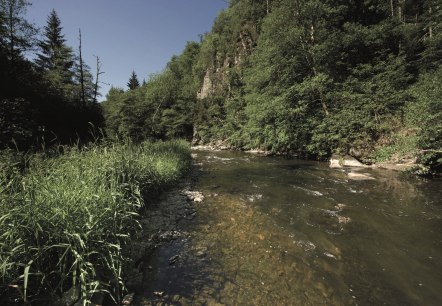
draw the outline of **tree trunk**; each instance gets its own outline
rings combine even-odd
[[[432,39],[433,35],[433,28],[430,24],[429,29],[429,38]],[[431,17],[432,13],[432,9],[430,6],[429,10],[429,14]]]
[[[15,65],[14,46],[15,42],[14,31],[14,27],[13,8],[13,4],[11,1],[9,4],[9,33],[10,43],[9,48],[11,64],[11,67],[14,67]]]
[[[98,56],[96,56],[96,75],[94,87],[94,93],[93,102],[95,103],[97,102],[98,88],[99,80],[99,76],[105,72],[101,72],[101,63]]]
[[[80,78],[80,88],[81,86],[80,97],[80,98],[84,108],[86,106],[85,95],[84,76],[83,66],[82,51],[82,46],[81,29],[79,29],[79,52]]]

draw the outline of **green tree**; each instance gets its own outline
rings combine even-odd
[[[48,17],[46,26],[44,28],[44,38],[38,42],[38,46],[40,50],[35,61],[37,66],[43,74],[45,79],[48,83],[54,94],[58,93],[65,97],[72,97],[74,86],[73,78],[74,76],[73,68],[74,64],[74,57],[72,48],[68,47],[65,42],[64,36],[62,32],[61,22],[55,10],[52,10]]]
[[[106,126],[106,132],[108,136],[113,137],[118,136],[118,128],[121,123],[120,113],[122,101],[125,93],[123,89],[119,88],[112,87],[107,94],[104,102],[102,102],[103,109]]]
[[[424,42],[425,50],[421,53],[422,58],[421,61],[424,69],[430,69],[434,70],[442,65],[442,6],[438,0],[426,0],[424,3],[424,13],[422,17],[423,21],[423,35],[420,39]]]
[[[132,71],[132,73],[127,84],[127,85],[130,91],[131,90],[138,88],[140,85],[138,78],[135,72],[136,71]]]
[[[442,88],[440,85],[442,81],[442,69],[440,66],[436,71],[423,74],[418,82],[414,86],[409,89],[414,99],[408,106],[406,114],[409,126],[417,131],[418,146],[420,151],[420,160],[427,168],[426,173],[442,173]]]
[[[26,13],[27,7],[31,4],[25,0],[0,0],[0,10],[1,20],[3,24],[2,29],[3,35],[3,43],[7,48],[7,56],[13,68],[20,56],[22,56],[24,52],[29,51],[34,45],[34,38],[37,32],[36,28],[23,17]]]

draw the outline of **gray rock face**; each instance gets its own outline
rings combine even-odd
[[[201,89],[200,90],[197,94],[197,98],[199,99],[203,99],[209,96],[213,93],[214,89],[214,86],[212,81],[212,77],[209,70],[207,70],[203,80],[203,84]]]

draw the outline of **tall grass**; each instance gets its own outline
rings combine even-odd
[[[30,156],[20,163],[0,164],[2,171],[0,175],[0,294],[12,285],[20,292],[24,300],[42,293],[58,295],[75,286],[81,289],[81,297],[88,298],[93,292],[102,291],[108,292],[116,299],[121,296],[122,280],[122,268],[125,261],[124,246],[129,242],[131,235],[139,228],[138,213],[154,194],[177,180],[188,169],[190,162],[190,149],[187,143],[180,141],[173,142],[133,144],[121,143],[110,145],[93,145],[88,148],[63,148],[63,153],[56,157],[41,155]]]

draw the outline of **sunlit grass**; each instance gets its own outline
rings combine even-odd
[[[128,243],[131,234],[139,229],[138,216],[141,207],[163,188],[178,180],[189,167],[190,151],[188,143],[178,141],[174,142],[135,145],[130,143],[107,145],[93,145],[88,148],[64,148],[64,153],[56,157],[49,158],[43,155],[34,155],[26,158],[20,163],[9,162],[0,164],[3,170],[0,178],[0,291],[11,285],[17,285],[24,299],[42,291],[59,294],[75,285],[79,285],[83,297],[89,296],[94,290],[110,291],[115,298],[121,295],[122,281],[122,266],[125,259],[124,246]]]

